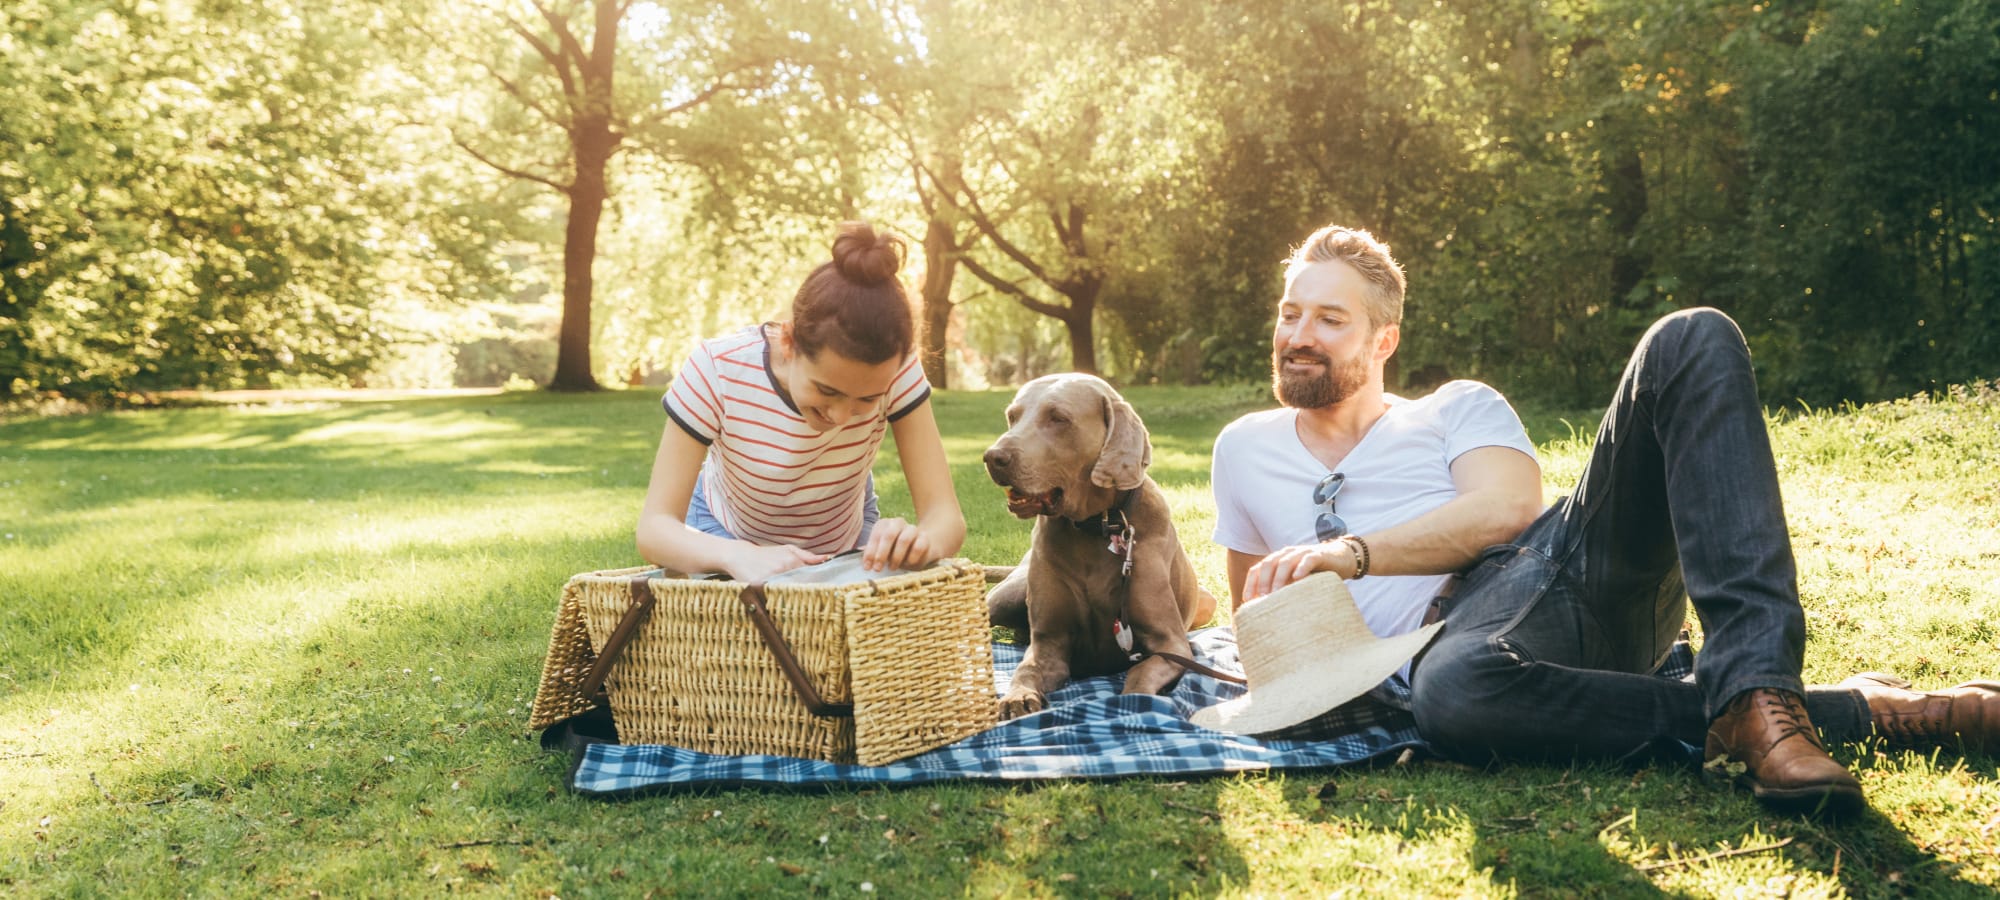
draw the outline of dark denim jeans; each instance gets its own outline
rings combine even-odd
[[[1472,569],[1449,604],[1444,632],[1415,667],[1413,709],[1420,732],[1444,753],[1464,759],[1656,759],[1698,753],[1709,721],[1738,693],[1758,687],[1804,693],[1809,716],[1830,742],[1862,739],[1869,731],[1867,707],[1856,691],[1802,687],[1800,677],[1806,630],[1774,461],[1746,345],[1734,321],[1710,308],[1671,314],[1650,328],[1631,358],[1599,430],[1591,459],[1573,495],[1549,509],[1513,544],[1492,548]],[[1690,599],[1705,633],[1692,684],[1650,675],[1681,631]]]

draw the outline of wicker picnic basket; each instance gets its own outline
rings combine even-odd
[[[997,716],[982,566],[952,558],[925,570],[845,584],[745,584],[740,582],[667,577],[656,567],[582,573],[569,580],[564,590],[530,724],[540,730],[608,702],[621,744],[663,744],[720,754],[774,754],[877,766],[950,743],[993,726]]]

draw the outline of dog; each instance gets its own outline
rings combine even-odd
[[[1213,616],[1216,601],[1200,584],[1175,530],[1164,491],[1145,473],[1152,457],[1149,435],[1133,407],[1104,380],[1080,373],[1039,377],[1021,388],[1006,411],[1008,429],[983,455],[989,477],[1007,491],[1007,507],[1016,517],[1036,519],[1029,553],[988,595],[990,621],[1028,636],[1027,650],[1001,703],[1001,718],[1010,719],[1045,709],[1047,695],[1075,675],[1094,675],[1127,670],[1124,693],[1162,693],[1183,674],[1179,664],[1153,654],[1191,655],[1186,632]]]

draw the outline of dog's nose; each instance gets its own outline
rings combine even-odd
[[[1012,451],[996,445],[988,449],[984,455],[983,460],[990,474],[997,476],[1005,473],[1013,464],[1015,460],[1015,455]]]

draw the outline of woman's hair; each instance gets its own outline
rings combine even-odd
[[[808,358],[816,358],[822,349],[829,349],[843,357],[871,365],[906,356],[914,344],[914,326],[910,300],[901,282],[895,277],[903,261],[903,241],[862,222],[843,222],[832,247],[832,261],[821,264],[807,277],[794,298],[791,315],[791,337],[795,346]]]
[[[1350,264],[1371,286],[1368,308],[1371,329],[1378,329],[1387,324],[1401,324],[1406,286],[1404,273],[1392,256],[1388,247],[1367,231],[1331,225],[1318,230],[1295,249],[1287,261],[1288,277],[1302,267],[1322,262],[1338,261]]]

